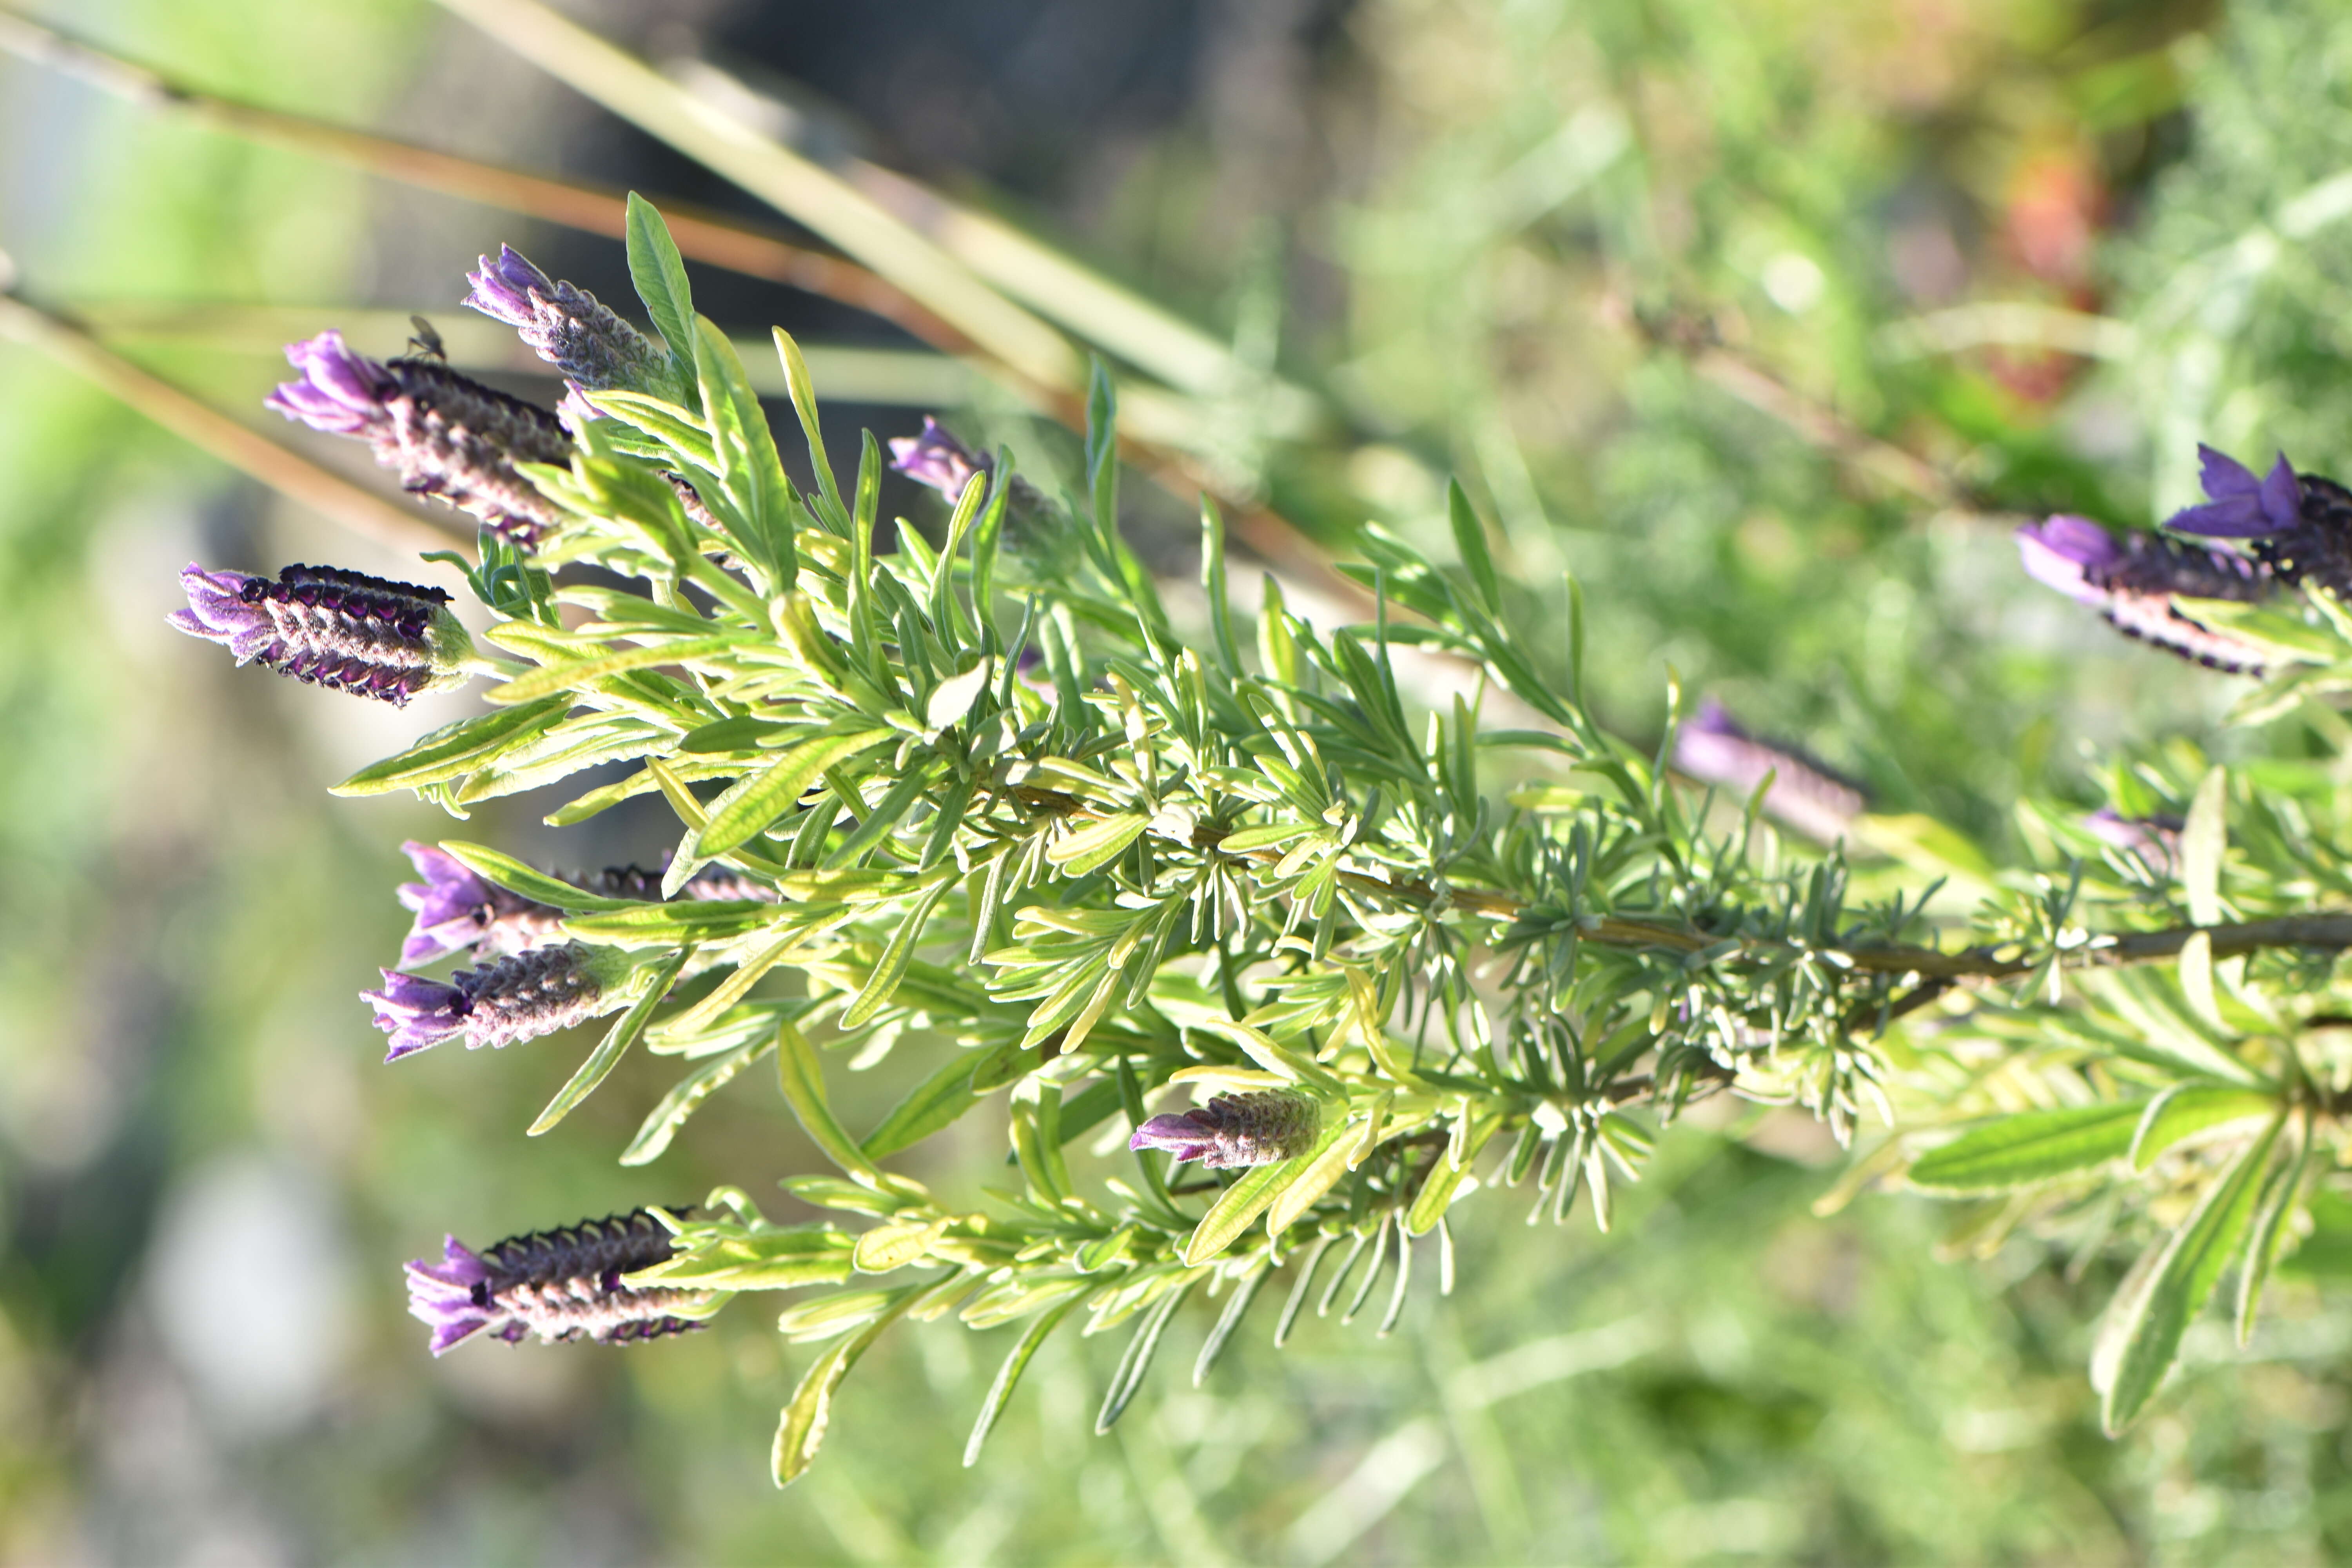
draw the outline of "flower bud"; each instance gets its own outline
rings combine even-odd
[[[433,1328],[430,1348],[436,1357],[478,1333],[514,1343],[534,1331],[542,1342],[578,1342],[628,1343],[699,1329],[716,1293],[678,1288],[625,1286],[622,1276],[665,1261],[673,1252],[669,1231],[649,1212],[641,1208],[626,1215],[509,1238],[478,1254],[447,1236],[443,1260],[415,1259],[405,1264],[411,1314]]]
[[[528,548],[557,522],[560,513],[514,467],[520,462],[566,464],[572,455],[571,440],[554,414],[466,377],[437,360],[419,357],[378,362],[347,348],[339,331],[330,331],[286,350],[302,379],[278,385],[265,405],[319,430],[369,441],[377,463],[394,471],[410,492],[433,496],[479,519],[510,542]]]
[[[181,575],[190,606],[166,617],[176,629],[227,647],[241,665],[250,662],[307,682],[403,706],[417,693],[461,685],[474,647],[463,626],[446,608],[450,595],[438,588],[397,583],[336,568],[291,565],[276,581],[228,571],[208,572],[193,562]]]
[[[446,850],[413,840],[402,846],[425,880],[399,886],[396,896],[416,916],[400,953],[402,968],[414,968],[469,947],[482,959],[532,951],[567,941],[561,929],[564,910],[527,899],[483,879]],[[664,873],[633,866],[607,868],[593,875],[557,873],[560,879],[596,897],[658,901]],[[693,901],[732,900],[777,901],[775,889],[716,863],[699,869],[679,890],[678,898]]]
[[[462,1038],[469,1049],[497,1047],[561,1031],[617,1005],[634,966],[625,951],[569,943],[509,955],[489,965],[454,973],[445,984],[393,970],[383,970],[384,989],[360,994],[375,1009],[375,1025],[392,1037],[387,1063],[452,1038]]]
[[[471,289],[463,304],[517,328],[523,341],[578,388],[593,391],[618,388],[673,398],[677,395],[668,359],[660,347],[587,291],[551,279],[510,247],[503,246],[497,260],[482,256],[478,270],[467,275]]]
[[[1153,1116],[1132,1134],[1129,1148],[1167,1150],[1179,1163],[1199,1159],[1206,1168],[1233,1168],[1269,1163],[1306,1154],[1314,1147],[1321,1128],[1322,1106],[1312,1095],[1292,1090],[1267,1090],[1241,1095],[1219,1095],[1204,1105],[1181,1113]]]

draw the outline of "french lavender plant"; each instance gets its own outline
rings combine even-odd
[[[489,705],[338,785],[345,795],[408,790],[453,812],[617,761],[633,766],[551,814],[559,827],[658,794],[680,826],[663,868],[560,878],[477,843],[411,844],[414,931],[369,1002],[396,1059],[444,1041],[499,1047],[617,1016],[531,1130],[556,1125],[638,1041],[690,1064],[619,1158],[654,1161],[714,1091],[765,1060],[829,1170],[783,1184],[852,1223],[773,1224],[743,1191],[409,1263],[410,1296],[436,1354],[470,1337],[650,1341],[701,1322],[740,1291],[803,1291],[779,1320],[788,1341],[824,1344],[785,1406],[772,1457],[779,1483],[808,1467],[851,1364],[901,1319],[1021,1327],[971,1434],[971,1463],[1038,1346],[1067,1321],[1132,1332],[1097,1420],[1107,1430],[1136,1394],[1171,1322],[1195,1293],[1223,1300],[1194,1373],[1204,1379],[1270,1279],[1290,1279],[1278,1343],[1334,1248],[1356,1312],[1388,1280],[1381,1332],[1400,1323],[1418,1257],[1451,1289],[1454,1206],[1507,1190],[1556,1223],[1583,1206],[1604,1229],[1662,1129],[1693,1102],[1723,1095],[1803,1108],[1860,1149],[1855,1177],[1955,1197],[1968,1235],[2020,1230],[2137,1252],[2092,1366],[2116,1430],[2144,1410],[2221,1278],[2234,1267],[2242,1331],[2342,1155],[2352,1061],[2333,957],[2352,943],[2341,793],[2318,773],[2288,800],[2174,748],[2116,763],[2105,802],[2028,806],[2022,864],[1948,852],[1956,879],[1859,898],[1842,850],[1787,847],[1756,820],[1770,789],[1825,842],[1866,818],[1859,790],[1709,709],[1647,751],[1608,733],[1582,700],[1582,601],[1569,584],[1567,668],[1551,671],[1514,629],[1480,522],[1457,488],[1448,509],[1460,565],[1443,569],[1378,527],[1363,535],[1372,624],[1318,629],[1266,584],[1251,633],[1231,605],[1220,520],[1203,509],[1205,626],[1180,631],[1119,532],[1111,389],[1097,376],[1080,497],[1064,507],[930,426],[896,458],[953,503],[939,543],[904,522],[877,548],[879,450],[869,436],[849,492],[837,488],[798,348],[775,334],[816,485],[794,488],[729,339],[693,311],[685,271],[656,214],[632,198],[629,257],[660,343],[508,249],[472,276],[469,303],[515,326],[571,382],[565,422],[416,359],[377,363],[323,333],[276,404],[320,427],[362,437],[410,486],[478,511],[489,657],[476,653],[430,592],[299,567],[270,581],[192,567],[182,628],[300,678],[393,700],[480,674]],[[2250,553],[2053,518],[2021,536],[2032,573],[2158,647],[2265,680],[2245,706],[2259,718],[2352,686],[2340,490],[2282,465],[2264,479],[2209,457],[2210,505],[2174,519],[2176,531],[2253,540]],[[970,1115],[1003,1125],[1020,1189],[965,1210],[889,1163]],[[1388,655],[1405,637],[1510,691],[1540,728],[1484,729],[1473,706],[1411,710]],[[860,1131],[832,1109],[824,1047],[900,1076],[898,1106]],[[1083,1181],[1064,1151],[1108,1124],[1132,1173]],[[473,964],[438,980],[413,971],[459,953]]]

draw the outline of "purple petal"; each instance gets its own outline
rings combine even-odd
[[[2103,597],[2102,590],[2088,578],[2087,570],[2108,567],[2123,558],[2125,552],[2120,542],[2101,525],[2081,517],[2061,514],[2036,524],[2024,524],[2015,531],[2023,567],[2034,579],[2084,603],[2095,603]]]
[[[1698,711],[1685,726],[1685,733],[1695,731],[1705,734],[1721,735],[1738,739],[1748,739],[1748,732],[1732,717],[1719,699],[1710,696],[1704,700]]]
[[[1197,1160],[1213,1152],[1216,1146],[1213,1130],[1204,1127],[1190,1113],[1155,1115],[1137,1129],[1130,1140],[1130,1150],[1160,1149],[1171,1152],[1178,1163]]]
[[[2284,455],[2280,453],[2273,467],[2261,482],[2260,498],[2262,510],[2274,527],[2282,529],[2293,526],[2300,521],[2302,495],[2296,474]]]
[[[301,380],[279,384],[265,400],[265,405],[329,434],[362,435],[385,419],[384,400],[398,390],[398,384],[383,365],[349,349],[338,331],[329,330],[315,338],[287,345],[287,358],[301,374]]]
[[[181,574],[182,584],[190,606],[167,616],[168,623],[185,633],[230,647],[239,637],[271,629],[268,615],[257,606],[245,602],[241,595],[246,585],[257,579],[233,571],[207,572],[193,561]]]
[[[479,269],[467,275],[471,289],[463,304],[513,326],[530,325],[535,320],[530,297],[533,292],[551,298],[556,289],[552,279],[510,247],[503,244],[496,262],[487,256],[479,258]]]
[[[2225,454],[2201,443],[2199,447],[2202,488],[2209,498],[2217,501],[2237,496],[2256,494],[2258,482],[2251,470]]]
[[[362,992],[360,996],[375,1009],[374,1024],[392,1037],[387,1063],[463,1034],[465,1016],[470,1005],[465,993],[454,986],[392,970],[383,970],[384,989],[380,992]]]
[[[506,1315],[487,1302],[487,1290],[478,1296],[476,1287],[486,1285],[491,1277],[483,1261],[452,1237],[445,1237],[445,1260],[437,1265],[422,1258],[405,1263],[411,1315],[433,1328],[430,1350],[437,1357]]]
[[[402,967],[413,967],[472,945],[480,936],[485,926],[484,910],[494,900],[491,888],[457,858],[436,847],[410,840],[402,846],[425,880],[400,885],[396,890],[402,904],[415,912],[415,919],[402,949]]]

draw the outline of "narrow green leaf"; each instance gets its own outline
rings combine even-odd
[[[773,338],[784,369],[789,395],[805,437],[812,466],[830,513],[824,521],[837,532],[846,532],[847,515],[823,441],[816,401],[808,368],[796,342],[780,327],[773,329]]]
[[[502,704],[528,702],[559,692],[577,692],[600,679],[629,670],[688,661],[752,645],[757,639],[742,634],[729,634],[692,639],[677,640],[613,651],[596,658],[542,667],[488,692],[485,700]]]
[[[858,1333],[834,1345],[811,1366],[782,1411],[772,1454],[772,1474],[779,1489],[789,1484],[804,1472],[814,1458],[829,1424],[833,1399],[847,1372],[873,1343],[926,1292],[912,1287],[895,1293],[899,1299]]]
[[[2142,1413],[2175,1362],[2186,1329],[2205,1306],[2227,1268],[2246,1239],[2262,1182],[2284,1120],[2282,1116],[2210,1184],[2195,1208],[2166,1245],[2144,1291],[2126,1304],[2126,1316],[2121,1324],[2110,1382],[2103,1391],[2103,1423],[2109,1435],[2118,1434]]]
[[[2193,924],[2207,927],[2221,923],[2222,914],[2219,888],[2221,868],[2226,847],[2226,769],[2217,765],[2204,776],[2187,813],[2180,839],[2180,876],[2184,900]]]
[[[706,858],[720,856],[751,840],[787,811],[826,768],[884,742],[895,732],[885,728],[842,733],[820,734],[791,749],[763,772],[742,780],[709,803],[709,821],[695,847],[695,855]]]
[[[773,1038],[765,1037],[730,1049],[713,1058],[679,1080],[647,1116],[617,1163],[628,1167],[647,1164],[666,1152],[678,1130],[707,1098],[774,1047]]]
[[[1167,1289],[1139,1324],[1114,1373],[1097,1419],[1095,1432],[1098,1436],[1108,1433],[1123,1414],[1142,1384],[1168,1323],[1192,1289],[1192,1279]]]
[[[1139,813],[1118,813],[1066,834],[1046,850],[1046,858],[1072,877],[1086,876],[1116,859],[1148,828],[1150,817]]]
[[[684,942],[716,942],[751,933],[778,920],[782,912],[776,905],[754,900],[685,900],[668,903],[640,903],[617,910],[574,916],[565,922],[567,932],[582,940],[606,945],[637,948],[669,946]]]
[[[627,197],[625,244],[627,261],[634,287],[658,332],[663,336],[683,386],[693,386],[694,315],[689,285],[681,257],[657,209],[633,191]]]
[[[1011,1052],[1009,1045],[992,1051],[968,1051],[949,1061],[894,1107],[861,1144],[862,1152],[870,1160],[877,1160],[913,1145],[957,1121],[981,1100],[971,1087],[978,1070]]]
[[[1181,1257],[1185,1264],[1195,1267],[1210,1262],[1225,1250],[1292,1184],[1349,1130],[1342,1118],[1332,1118],[1314,1150],[1292,1160],[1252,1167],[1223,1191],[1183,1246]]]
[[[2129,1152],[2134,1170],[2147,1171],[2164,1152],[2189,1138],[2217,1128],[2273,1116],[2281,1109],[2278,1097],[2255,1090],[2219,1086],[2189,1084],[2171,1087],[2148,1103],[2137,1124]]]
[[[1192,1375],[1192,1386],[1202,1386],[1262,1289],[1274,1271],[1270,1257],[1234,1283],[1223,1309],[1197,1357]]]
[[[797,1120],[814,1142],[839,1167],[865,1184],[880,1187],[887,1180],[841,1126],[830,1106],[817,1054],[796,1026],[789,1018],[779,1022],[777,1043],[780,1086]]]
[[[1996,1192],[2034,1184],[2126,1156],[2145,1106],[2138,1101],[2021,1112],[1980,1127],[1927,1152],[1912,1165],[1906,1179],[1914,1186],[1952,1192]]]
[[[569,1081],[556,1094],[528,1130],[528,1136],[539,1136],[552,1129],[604,1079],[644,1030],[646,1023],[696,950],[690,943],[681,947],[655,973],[646,991],[614,1026]]]
[[[2292,1156],[2270,1176],[2257,1211],[2240,1275],[2235,1315],[2237,1342],[2242,1349],[2248,1343],[2258,1313],[2261,1298],[2269,1275],[2276,1264],[2288,1217],[2294,1212],[2309,1162],[2313,1142],[2306,1122],[2294,1138],[2295,1148]]]
[[[970,711],[988,682],[992,668],[990,660],[983,657],[965,671],[943,680],[933,689],[926,703],[925,724],[929,730],[945,730],[961,721]]]
[[[866,1023],[888,1002],[906,974],[909,961],[934,909],[953,883],[944,879],[924,892],[893,933],[862,989],[841,1016],[841,1026],[851,1029]]]
[[[1458,1161],[1454,1150],[1435,1161],[1404,1218],[1405,1234],[1417,1237],[1433,1229],[1444,1215],[1470,1165],[1500,1125],[1499,1116],[1477,1118],[1474,1125],[1457,1121],[1457,1130],[1468,1124],[1467,1136],[1460,1140]]]
[[[1378,1136],[1380,1124],[1377,1119],[1365,1119],[1353,1123],[1307,1159],[1305,1165],[1267,1206],[1266,1221],[1269,1237],[1276,1238],[1328,1193],[1362,1158],[1370,1139]]]
[[[963,1464],[966,1468],[975,1464],[986,1440],[1029,1363],[1045,1342],[1080,1303],[1082,1298],[1074,1297],[1041,1315],[1024,1331],[1000,1367],[984,1401],[964,1450]]]
[[[568,911],[620,910],[645,908],[642,900],[615,900],[595,896],[487,847],[462,841],[443,841],[438,847],[481,878],[525,899]]]
[[[1457,479],[1449,482],[1448,494],[1449,519],[1456,549],[1478,592],[1485,609],[1490,615],[1499,615],[1501,606],[1497,578],[1483,525]]]
[[[691,753],[726,752],[753,748],[768,736],[783,733],[792,727],[784,723],[745,715],[728,718],[695,728],[678,741],[678,750]]]
[[[955,1221],[954,1216],[944,1216],[929,1221],[891,1221],[861,1233],[853,1251],[853,1264],[857,1272],[874,1274],[892,1272],[919,1261]]]
[[[513,748],[526,745],[562,721],[572,704],[567,694],[530,704],[496,710],[431,732],[401,753],[362,768],[330,790],[339,796],[367,796],[401,789],[415,789],[452,779],[486,765]]]

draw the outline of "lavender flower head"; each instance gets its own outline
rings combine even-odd
[[[2095,522],[2077,516],[2058,515],[2015,531],[2023,566],[2031,576],[2097,610],[2117,630],[2182,657],[2226,672],[2260,675],[2268,656],[2262,647],[2185,615],[2173,602],[2174,596],[2259,604],[2280,591],[2280,576],[2267,563],[2224,550],[2208,549],[2144,532],[2117,537]]]
[[[474,649],[468,635],[447,608],[450,595],[438,588],[397,583],[337,568],[291,565],[276,581],[230,571],[209,572],[193,562],[181,574],[189,606],[166,617],[177,630],[227,647],[240,666],[251,662],[306,682],[402,706],[418,693],[462,685]]]
[[[1863,790],[1801,752],[1755,738],[1735,721],[1719,701],[1710,696],[1677,733],[1673,765],[1694,779],[1750,793],[1770,773],[1774,781],[1762,804],[1776,818],[1826,844],[1843,837],[1852,821],[1867,808]]]
[[[378,463],[398,475],[404,489],[438,499],[475,516],[515,544],[532,545],[559,521],[559,513],[516,468],[516,463],[567,464],[572,453],[569,437],[553,414],[461,375],[438,360],[418,357],[379,362],[349,349],[339,331],[329,331],[286,350],[301,378],[279,385],[265,401],[267,406],[323,432],[367,440]]]
[[[1241,1095],[1218,1095],[1206,1105],[1181,1113],[1152,1116],[1131,1135],[1130,1149],[1165,1149],[1179,1163],[1199,1159],[1206,1168],[1233,1168],[1269,1163],[1303,1155],[1313,1148],[1321,1129],[1322,1108],[1314,1096],[1292,1090],[1268,1090]]]
[[[714,1292],[662,1287],[630,1288],[622,1277],[662,1262],[673,1252],[669,1233],[649,1211],[641,1209],[599,1221],[509,1238],[478,1254],[447,1236],[441,1261],[419,1258],[405,1264],[411,1314],[433,1329],[430,1349],[436,1357],[478,1334],[514,1343],[534,1331],[542,1342],[580,1342],[629,1343],[696,1330],[717,1298]]]
[[[415,916],[401,953],[401,968],[414,968],[469,947],[481,959],[525,952],[562,942],[563,909],[530,900],[487,881],[439,847],[410,841],[402,846],[425,880],[399,885],[396,896]],[[776,890],[725,866],[714,864],[697,871],[678,891],[679,898],[692,901],[777,901]],[[559,879],[598,897],[658,901],[664,873],[631,866],[607,868],[596,874],[558,873]]]
[[[486,966],[457,972],[445,983],[392,970],[383,970],[383,990],[360,994],[375,1009],[375,1025],[392,1037],[387,1063],[450,1039],[462,1038],[469,1048],[498,1047],[560,1031],[623,1004],[634,967],[625,952],[570,943],[509,955]]]
[[[625,389],[673,399],[678,394],[668,359],[662,348],[585,290],[551,279],[509,246],[502,246],[499,258],[481,257],[478,271],[467,274],[471,289],[463,304],[517,328],[520,336],[543,360],[558,368],[576,390]],[[579,406],[567,395],[567,409]]]

